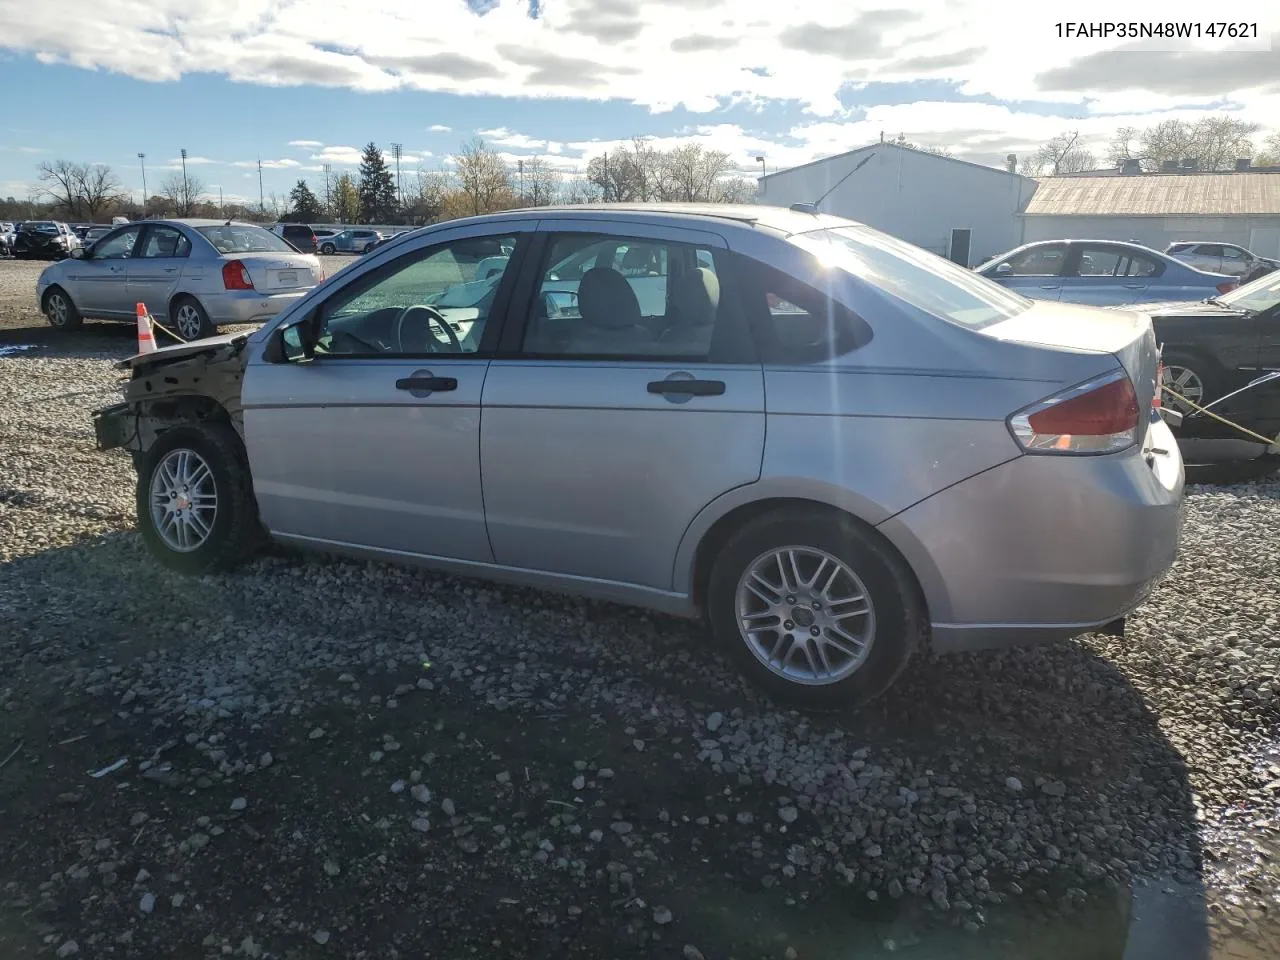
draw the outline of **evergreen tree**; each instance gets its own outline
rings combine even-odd
[[[398,204],[394,177],[388,168],[379,148],[372,141],[364,148],[360,169],[359,192],[363,223],[387,223],[395,218]]]
[[[321,204],[304,179],[299,179],[290,194],[290,212],[287,218],[293,222],[306,223],[322,219]]]

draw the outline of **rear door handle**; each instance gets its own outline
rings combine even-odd
[[[1123,285],[1127,289],[1143,289],[1145,286],[1145,284],[1137,283],[1127,283]]]
[[[725,393],[725,382],[716,380],[681,379],[679,380],[664,380],[649,382],[647,386],[648,392],[654,394],[687,394],[697,396],[717,396]]]
[[[411,391],[452,391],[457,389],[458,384],[456,378],[438,377],[411,377],[398,379],[395,384],[397,389]]]
[[[1060,284],[1040,284],[1040,289],[1060,289]]]

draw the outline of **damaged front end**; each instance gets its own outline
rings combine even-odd
[[[180,425],[209,420],[227,422],[243,437],[241,389],[247,357],[248,332],[214,337],[134,356],[115,365],[133,373],[123,387],[124,401],[93,411],[93,422],[98,450],[125,448],[136,455],[145,452],[165,430]]]

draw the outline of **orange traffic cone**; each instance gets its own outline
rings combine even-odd
[[[153,331],[151,318],[144,303],[138,301],[136,305],[137,325],[137,346],[139,354],[155,352],[157,347]]]

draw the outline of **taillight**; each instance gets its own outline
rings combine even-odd
[[[1137,441],[1139,421],[1138,401],[1135,389],[1127,374],[1122,370],[1079,385],[1018,412],[1009,419],[1009,427],[1015,439],[1025,451],[1039,453],[1088,454],[1109,453],[1125,449]]]
[[[1239,282],[1234,280],[1229,281],[1225,281],[1217,285],[1216,289],[1219,294],[1225,294],[1230,292],[1239,286]]]
[[[254,286],[244,263],[238,260],[229,260],[223,265],[222,274],[225,290],[253,290]]]

